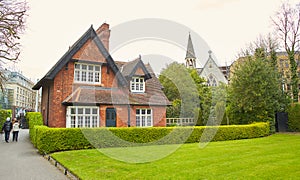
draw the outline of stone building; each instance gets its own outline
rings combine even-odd
[[[185,63],[186,67],[191,68],[195,68],[197,71],[200,77],[203,77],[206,81],[208,86],[218,86],[220,82],[227,84],[228,84],[229,66],[219,66],[216,62],[212,57],[212,51],[208,50],[208,58],[206,61],[205,65],[202,67],[197,67],[196,64],[197,58],[196,58],[191,36],[189,33],[187,48],[185,60]]]

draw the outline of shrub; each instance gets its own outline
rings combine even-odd
[[[40,112],[28,112],[27,114],[26,112],[26,117],[25,117],[27,120],[29,124],[29,133],[31,141],[36,148],[36,139],[37,135],[36,135],[37,133],[35,128],[33,128],[37,125],[43,125],[43,120],[42,116]]]
[[[7,117],[10,117],[11,119],[12,114],[11,110],[7,110],[1,109],[0,112],[0,130],[2,130],[2,127],[4,123],[5,122]]]
[[[288,126],[290,131],[294,131],[299,132],[300,130],[300,105],[299,103],[295,103],[291,105],[288,111]]]
[[[133,127],[131,128],[84,128],[80,129],[78,128],[49,128],[45,126],[34,126],[33,130],[35,131],[34,137],[37,147],[40,153],[49,153],[57,151],[73,150],[93,148],[120,147],[137,146],[161,144],[193,143],[202,141],[220,141],[242,139],[261,137],[269,135],[269,123],[255,123],[257,124],[245,125],[239,125],[219,126],[221,127],[214,126],[206,127],[202,126],[190,127],[162,127],[140,128]]]

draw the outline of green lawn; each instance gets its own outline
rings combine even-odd
[[[268,137],[246,140],[227,141],[219,142],[212,142],[204,148],[199,148],[199,144],[184,144],[172,154],[164,158],[152,162],[135,164],[136,163],[128,163],[116,160],[106,156],[97,150],[86,150],[63,152],[55,153],[51,155],[75,174],[82,179],[152,179],[296,179],[300,178],[300,134],[276,134]],[[169,148],[176,145],[169,145],[167,146],[159,146],[160,149]],[[134,147],[133,151],[144,150],[140,147]],[[116,148],[112,149],[105,149],[114,151],[121,148]]]

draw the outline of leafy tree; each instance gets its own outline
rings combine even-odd
[[[164,88],[164,92],[170,101],[172,101],[172,106],[168,107],[167,112],[167,117],[193,117],[197,119],[197,125],[204,125],[208,118],[210,112],[211,98],[211,90],[206,84],[204,79],[200,77],[195,69],[186,68],[183,64],[175,63],[170,64],[164,69],[162,71],[159,77],[159,79]]]
[[[15,0],[0,0],[0,61],[3,62],[8,60],[9,61],[13,61],[18,60],[20,53],[20,42],[19,44],[20,35],[24,31],[25,27],[26,12],[28,8],[26,2],[19,1]],[[3,90],[3,86],[5,79],[5,77],[1,71],[0,74],[0,85]]]
[[[288,55],[290,65],[291,77],[290,79],[292,91],[292,97],[294,102],[298,102],[298,85],[297,64],[295,58],[296,52],[299,51],[300,31],[299,33],[300,25],[300,8],[299,4],[294,7],[290,6],[292,5],[287,2],[284,2],[276,13],[276,15],[272,20],[276,32],[283,45],[283,46],[286,51]]]
[[[199,107],[199,98],[197,88],[197,86],[193,79],[191,78],[190,74],[185,66],[176,62],[174,62],[167,66],[165,70],[164,68],[159,76],[159,79],[164,88],[163,90],[169,100],[175,102],[176,108],[174,106],[169,108],[173,108],[173,112],[175,110],[179,110],[180,108],[180,113],[176,112],[174,112],[170,113],[170,109],[168,110],[169,114],[180,114],[180,117],[195,117],[199,114],[194,114],[195,108]],[[179,103],[181,106],[181,108],[178,107]]]
[[[254,122],[267,121],[273,121],[275,113],[280,110],[280,106],[282,94],[279,82],[278,73],[267,59],[266,54],[263,48],[257,48],[254,56],[247,56],[245,60],[237,65],[235,67],[229,88],[229,106],[228,110],[234,124],[246,124]]]

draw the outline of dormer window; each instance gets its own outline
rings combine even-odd
[[[132,80],[130,82],[130,88],[131,92],[141,92],[141,93],[145,92],[145,84],[144,77],[132,77]]]
[[[101,66],[99,65],[89,64],[75,63],[74,76],[74,81],[76,82],[83,83],[96,84],[100,84],[101,82]]]

